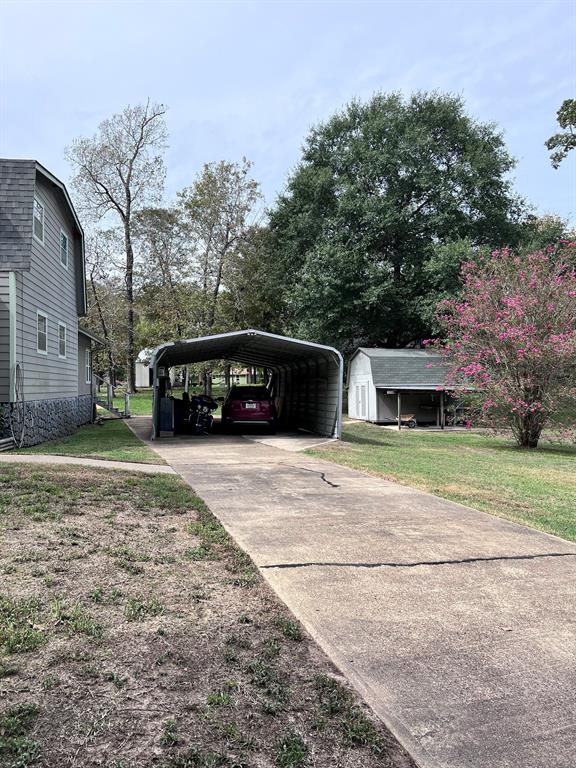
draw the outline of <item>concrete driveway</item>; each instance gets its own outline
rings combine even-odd
[[[274,589],[423,768],[573,768],[576,764],[576,547],[559,539],[360,472],[238,437],[211,436],[204,438],[170,439],[154,442],[153,447],[196,489],[238,542],[250,554]],[[146,420],[132,419],[132,427],[145,438],[150,433]]]

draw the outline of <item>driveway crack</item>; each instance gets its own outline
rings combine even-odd
[[[308,472],[319,475],[322,481],[334,488],[340,487],[339,485],[334,483],[327,479],[325,473],[321,471],[286,463],[282,462],[282,466],[286,466],[295,469]]]
[[[378,568],[413,568],[421,566],[463,565],[484,562],[515,561],[532,560],[549,558],[576,557],[576,552],[554,552],[550,553],[540,553],[521,555],[514,555],[475,557],[458,559],[428,560],[405,562],[386,562],[368,563],[324,562],[280,563],[259,566],[263,569],[294,569],[312,567],[332,567],[373,569]]]

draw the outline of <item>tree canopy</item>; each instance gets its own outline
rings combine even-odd
[[[135,392],[135,320],[133,222],[138,211],[158,201],[163,191],[165,171],[163,157],[167,136],[164,120],[165,106],[148,103],[128,106],[124,110],[101,122],[95,136],[75,139],[65,154],[76,172],[71,182],[83,211],[97,221],[105,220],[112,214],[122,227],[124,256],[122,267],[126,304],[126,366],[128,391]]]
[[[554,168],[558,168],[569,152],[576,148],[576,99],[565,99],[557,113],[557,120],[560,127],[564,130],[553,135],[544,143],[551,152],[550,160]]]
[[[293,332],[335,344],[346,350],[358,344],[389,346],[403,345],[429,334],[429,295],[442,275],[434,275],[433,263],[437,246],[466,238],[471,245],[515,243],[523,205],[513,192],[508,174],[515,164],[494,125],[476,122],[466,114],[460,97],[434,93],[418,93],[406,100],[400,95],[379,93],[366,103],[353,101],[342,111],[309,132],[300,161],[271,214],[272,253],[277,265],[276,279],[284,285],[285,309]]]

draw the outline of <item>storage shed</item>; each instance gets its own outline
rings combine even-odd
[[[161,415],[164,411],[166,393],[163,389],[171,367],[213,360],[226,360],[268,369],[271,373],[270,388],[277,405],[280,427],[306,430],[324,436],[337,438],[341,436],[343,376],[343,362],[341,354],[335,348],[252,329],[165,343],[153,351],[150,363],[153,373],[154,388],[153,431],[154,438],[171,429],[169,425],[161,424]]]
[[[444,414],[445,396],[442,390],[446,383],[447,367],[444,357],[432,351],[416,349],[359,348],[350,359],[348,378],[348,413],[350,417],[381,424],[392,423],[410,425],[433,425],[444,426]]]

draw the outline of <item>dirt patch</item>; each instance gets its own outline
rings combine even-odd
[[[234,545],[203,504],[178,477],[146,476],[75,467],[40,468],[14,464],[0,469],[0,766],[55,768],[118,768],[267,767],[366,768],[389,766],[410,768],[414,764],[385,729],[361,703],[256,572],[249,558]]]

